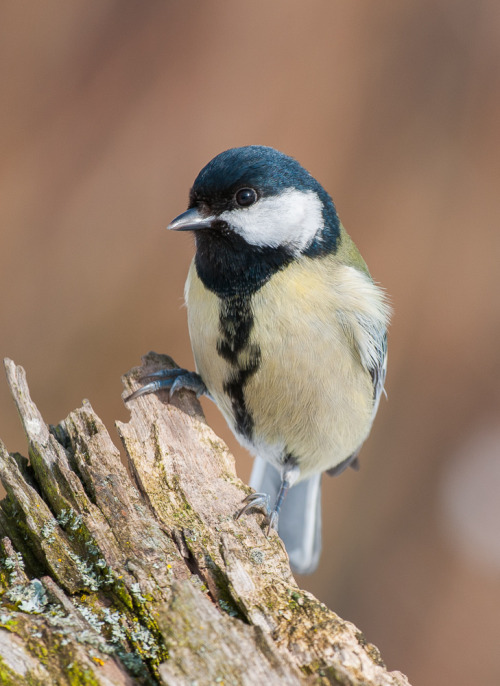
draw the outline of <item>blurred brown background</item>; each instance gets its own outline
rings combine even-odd
[[[499,348],[500,14],[495,0],[326,0],[186,1],[90,0],[27,2],[21,0],[0,5],[0,352],[26,367],[33,396],[47,420],[55,424],[87,396],[109,427],[129,415],[120,398],[120,375],[151,349],[171,354],[183,366],[193,367],[182,300],[183,283],[193,249],[189,236],[166,234],[165,225],[186,207],[188,189],[198,171],[213,155],[229,147],[255,143],[271,145],[299,159],[333,195],[342,218],[376,277],[389,291],[396,312],[390,334],[388,402],[383,401],[372,435],[362,453],[362,471],[324,480],[324,552],[318,573],[299,582],[347,619],[353,620],[380,649],[390,668],[404,670],[415,686],[500,684],[500,373]],[[0,434],[10,450],[25,451],[24,440],[5,383],[0,381]],[[251,460],[237,447],[215,409],[206,403],[209,421],[237,453],[239,474],[247,479]]]

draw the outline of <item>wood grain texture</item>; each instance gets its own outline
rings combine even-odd
[[[0,683],[11,684],[199,684],[324,684],[408,686],[403,674],[387,671],[376,648],[366,642],[360,631],[295,584],[282,542],[274,532],[268,539],[263,515],[255,514],[236,520],[235,515],[249,489],[236,477],[233,458],[224,443],[208,428],[194,394],[182,391],[169,403],[165,394],[145,396],[129,403],[130,422],[116,424],[125,454],[124,461],[107,430],[87,401],[56,427],[48,427],[31,399],[23,369],[6,360],[7,377],[27,438],[30,461],[0,446],[0,477],[8,494],[0,504]],[[175,364],[169,357],[149,353],[141,366],[124,376],[125,396],[137,387],[137,379],[146,372]]]

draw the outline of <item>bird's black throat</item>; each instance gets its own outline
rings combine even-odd
[[[207,289],[215,293],[220,299],[219,322],[219,336],[217,342],[217,352],[229,365],[231,372],[222,387],[231,402],[236,431],[250,441],[253,434],[253,418],[246,404],[245,388],[250,379],[259,370],[261,359],[261,351],[259,346],[250,342],[250,337],[254,324],[252,305],[252,296],[278,271],[285,268],[292,260],[292,254],[284,248],[264,248],[250,245],[235,233],[230,230],[224,222],[216,222],[209,230],[196,232],[196,250],[195,264],[198,276]]]
[[[196,243],[196,251],[195,262],[197,273],[206,288],[223,298],[239,295],[249,296],[261,288],[271,277],[275,273],[286,267],[293,259],[292,253],[284,246],[274,248],[268,247],[252,246],[237,234],[230,230],[224,222],[216,222],[211,229],[195,233]]]

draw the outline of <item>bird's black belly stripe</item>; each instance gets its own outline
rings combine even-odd
[[[243,295],[235,295],[221,299],[219,315],[219,330],[221,335],[217,343],[217,352],[234,367],[238,364],[238,356],[246,347],[254,324],[253,315],[249,296]]]
[[[220,337],[217,343],[217,351],[234,369],[230,377],[223,385],[223,390],[231,400],[236,430],[248,439],[252,437],[254,423],[245,401],[244,388],[249,379],[259,369],[261,357],[260,346],[249,343],[250,334],[254,324],[251,306],[251,296],[244,296],[238,295],[225,298],[221,301],[219,316],[219,325]]]
[[[237,431],[248,439],[252,438],[254,423],[253,418],[246,405],[244,393],[244,387],[248,380],[258,369],[260,362],[260,349],[256,355],[250,359],[246,366],[240,367],[223,385],[224,392],[228,395],[231,400],[235,421]]]

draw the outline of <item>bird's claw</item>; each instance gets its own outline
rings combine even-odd
[[[181,370],[181,373],[176,377],[171,386],[169,394],[170,400],[176,392],[183,389],[194,391],[198,399],[202,395],[207,393],[207,388],[199,375],[194,372],[189,372],[185,370]]]
[[[270,499],[268,494],[264,493],[253,493],[244,498],[245,499],[241,502],[245,503],[244,507],[239,511],[236,517],[238,519],[244,514],[246,514],[249,510],[254,508],[258,508],[262,509],[265,515],[269,517],[270,507]]]
[[[266,516],[268,523],[267,535],[269,536],[272,530],[277,530],[278,526],[278,512],[275,510],[271,511],[270,506],[270,496],[265,493],[252,493],[243,500],[244,506],[237,514],[236,519],[239,519],[242,515],[247,513],[250,510],[254,508],[258,508],[262,510]]]
[[[168,390],[170,401],[176,392],[183,389],[194,391],[197,397],[207,393],[207,389],[200,376],[196,373],[180,368],[169,368],[160,370],[147,374],[140,378],[141,383],[146,382],[141,387],[125,398],[125,402],[136,399],[137,397],[162,390]]]
[[[267,532],[267,536],[269,536],[270,535],[272,530],[278,531],[278,523],[279,515],[277,511],[273,510],[270,515],[269,518],[269,523]]]

